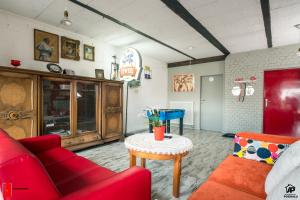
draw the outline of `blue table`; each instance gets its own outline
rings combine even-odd
[[[183,133],[183,120],[185,112],[185,110],[183,109],[159,109],[160,120],[163,121],[164,124],[166,124],[166,132],[169,133],[170,133],[170,120],[177,119],[179,119],[179,132],[181,136]],[[149,130],[151,134],[153,132],[153,128],[150,122],[149,125]],[[148,118],[150,116],[150,112],[148,111],[147,110],[147,114]]]

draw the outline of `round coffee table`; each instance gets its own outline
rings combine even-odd
[[[173,196],[177,198],[179,197],[180,182],[181,170],[181,161],[184,156],[186,156],[193,146],[191,140],[185,137],[177,135],[172,135],[171,139],[166,138],[162,141],[154,141],[154,135],[150,133],[142,133],[140,134],[136,134],[129,137],[125,139],[125,147],[129,150],[130,158],[130,167],[136,166],[136,157],[141,157],[141,166],[145,168],[146,166],[146,159],[157,160],[174,160],[173,185]]]

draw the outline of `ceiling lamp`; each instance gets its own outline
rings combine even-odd
[[[298,29],[299,29],[299,41],[300,39],[300,24],[297,24],[293,26]],[[300,48],[299,48],[296,54],[296,55],[300,57]]]
[[[71,20],[69,20],[69,15],[67,9],[65,9],[64,14],[64,18],[62,19],[60,23],[63,25],[67,26],[71,26],[72,24]]]

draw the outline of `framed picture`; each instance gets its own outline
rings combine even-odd
[[[80,59],[79,53],[80,41],[78,40],[76,40],[61,36],[61,57],[64,58],[79,61]]]
[[[34,60],[41,61],[56,63],[59,63],[59,37],[58,35],[43,31],[36,29],[34,29]]]
[[[102,69],[95,69],[95,75],[97,79],[105,79],[104,76],[104,70]]]
[[[179,74],[177,75],[173,75],[173,92],[193,92],[194,90],[194,75],[192,74]]]
[[[85,60],[94,61],[95,59],[95,47],[84,44],[84,58]]]

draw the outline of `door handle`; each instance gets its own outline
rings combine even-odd
[[[265,99],[265,108],[269,107],[268,106],[268,99]]]

